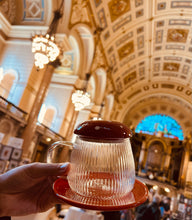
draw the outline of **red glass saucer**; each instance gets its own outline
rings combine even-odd
[[[59,178],[55,181],[53,185],[53,189],[56,195],[65,202],[73,206],[75,206],[81,208],[93,210],[108,211],[115,211],[129,209],[136,207],[140,205],[146,201],[148,197],[148,189],[146,185],[140,181],[136,179],[134,187],[132,191],[126,195],[120,198],[111,199],[107,200],[97,199],[89,197],[85,197],[78,194],[72,191],[70,188],[67,180]]]

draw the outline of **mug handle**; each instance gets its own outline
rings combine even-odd
[[[54,142],[48,149],[47,156],[47,163],[53,163],[51,162],[52,158],[52,154],[53,150],[54,150],[60,146],[61,145],[66,146],[71,150],[73,150],[73,144],[72,142],[64,141],[56,141],[58,142]]]

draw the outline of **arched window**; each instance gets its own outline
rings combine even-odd
[[[149,169],[150,166],[152,168],[156,168],[160,169],[162,161],[162,159],[164,151],[163,144],[159,141],[155,141],[151,143],[148,150],[147,160],[146,165]]]
[[[52,106],[46,107],[45,104],[43,104],[40,111],[38,118],[38,121],[44,125],[50,128],[51,127],[54,120],[54,118],[56,114],[56,109]]]
[[[16,77],[15,76],[15,75],[11,73],[8,73],[4,75],[0,83],[0,95],[7,99],[8,97],[14,82]]]
[[[142,121],[140,121],[135,130],[136,133],[144,133],[152,135],[156,135],[160,134],[164,136],[165,137],[173,138],[177,139],[182,140],[184,139],[183,132],[181,127],[176,120],[169,116],[161,114],[156,114],[145,117]]]

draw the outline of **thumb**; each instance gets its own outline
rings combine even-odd
[[[32,163],[27,166],[26,167],[26,171],[27,175],[33,178],[38,178],[44,176],[62,176],[60,175],[64,176],[68,174],[70,167],[69,163],[57,164],[59,163]]]

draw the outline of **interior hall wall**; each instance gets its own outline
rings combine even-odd
[[[3,52],[1,54],[1,66],[3,67],[4,71],[4,72],[8,72],[12,70],[14,70],[17,74],[17,79],[15,83],[14,81],[14,88],[12,88],[11,92],[8,98],[9,101],[16,105],[18,105],[19,102],[25,87],[32,68],[34,59],[31,50],[31,42],[26,41],[9,41],[5,44]],[[3,48],[2,42],[0,40],[0,48]]]

